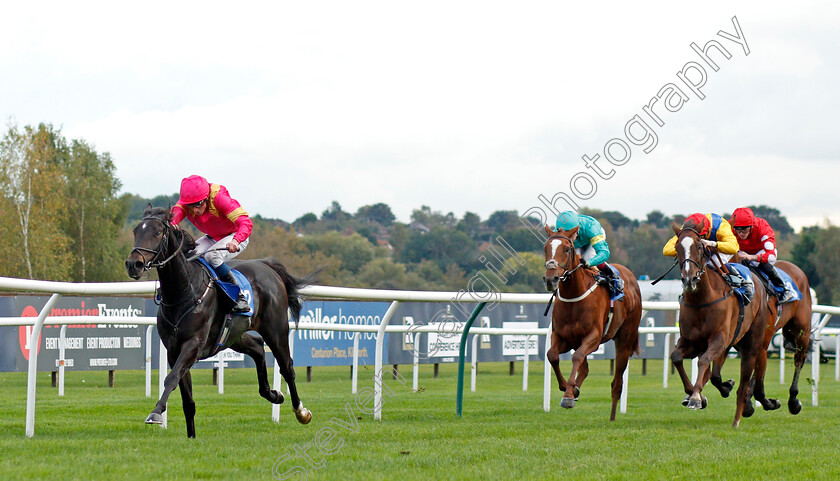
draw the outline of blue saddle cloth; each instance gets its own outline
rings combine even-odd
[[[780,269],[773,267],[778,273],[786,286],[792,290],[795,294],[795,297],[790,300],[789,302],[797,301],[802,299],[802,294],[798,287],[788,273]],[[775,286],[764,272],[754,268],[753,271],[759,273],[764,280],[766,285],[767,285],[773,289],[775,294],[780,299],[785,290],[784,288]]]
[[[727,263],[726,265],[729,271],[737,271],[747,284],[753,285],[751,273],[749,268],[741,264],[733,263]],[[731,286],[742,305],[747,306],[752,299],[746,296],[746,286]],[[753,287],[752,291],[755,292]]]
[[[611,283],[612,285],[607,286],[610,294],[610,301],[616,301],[624,298],[623,286],[623,281],[621,279],[619,271],[608,262],[607,265],[613,273],[614,277],[613,279],[608,279],[602,275],[599,275],[599,282],[603,281],[605,283]]]
[[[251,285],[247,278],[242,273],[235,269],[230,269],[240,286],[234,284],[221,281],[212,266],[204,259],[200,257],[197,260],[207,269],[211,277],[230,300],[236,302],[241,289],[247,299],[250,310],[248,312],[238,313],[238,315],[247,316],[252,316],[254,312],[253,294]]]

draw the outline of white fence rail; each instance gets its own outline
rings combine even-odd
[[[340,299],[362,301],[392,301],[379,326],[304,323],[299,325],[298,329],[337,331],[376,332],[374,399],[374,419],[381,420],[383,347],[386,332],[442,332],[441,327],[388,325],[401,302],[431,302],[468,303],[485,302],[547,304],[550,294],[516,294],[512,293],[407,291],[364,289],[321,286],[308,286],[300,292],[311,299]],[[46,315],[63,295],[153,295],[157,284],[153,281],[97,284],[83,284],[29,280],[0,277],[0,291],[33,292],[52,294],[37,318],[29,317],[0,318],[0,325],[33,325],[29,345],[36,345],[43,325],[63,325],[89,322],[120,321],[146,325],[156,324],[153,317],[102,317],[92,316],[50,317]],[[26,436],[32,437],[34,433],[37,362],[37,348],[30,351],[27,390]],[[824,315],[815,326],[815,338],[824,335],[837,335],[836,352],[840,351],[840,329],[824,328],[832,315],[840,315],[840,307],[815,305],[812,312]],[[546,350],[549,344],[549,329],[512,329],[475,327],[469,331],[473,334],[546,336]],[[666,346],[663,353],[663,387],[667,387],[667,365],[671,334],[678,334],[678,327],[640,327],[639,334],[661,333],[666,335]],[[815,343],[817,347],[812,357],[812,404],[817,406],[817,386],[819,374],[819,344]],[[649,310],[678,311],[678,302],[661,302],[645,301],[643,305],[643,316]],[[544,411],[550,411],[551,366],[545,362],[544,377]],[[624,374],[624,386],[621,403],[621,413],[626,412],[629,367]],[[159,381],[161,388],[166,369],[165,349],[161,346]],[[147,342],[146,368],[147,372],[147,397],[150,392],[151,367],[149,342]],[[354,356],[352,390],[356,392],[358,359]],[[279,369],[275,366],[275,388],[279,390],[280,382]],[[272,417],[279,420],[279,406],[272,405]],[[527,367],[523,373],[523,389],[527,389]],[[780,368],[783,379],[784,350],[782,346]],[[840,363],[838,363],[834,378],[840,380]],[[471,386],[475,387],[475,366]],[[448,333],[453,333],[452,327],[445,327]],[[293,348],[293,335],[290,340]],[[417,366],[415,361],[415,380]]]

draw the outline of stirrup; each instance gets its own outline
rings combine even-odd
[[[247,301],[243,295],[239,295],[237,299],[234,306],[231,311],[233,313],[246,313],[250,311],[250,307]]]

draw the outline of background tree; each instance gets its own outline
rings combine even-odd
[[[50,125],[41,124],[36,127],[27,126],[21,131],[14,125],[10,125],[0,145],[0,188],[8,204],[12,204],[18,221],[4,226],[2,237],[5,246],[21,256],[8,256],[2,268],[2,275],[50,280],[72,280],[70,275],[72,259],[69,252],[70,238],[60,229],[70,207],[67,196],[64,166],[68,151],[66,144],[60,133]]]
[[[119,230],[126,220],[127,206],[117,195],[122,183],[115,177],[115,167],[108,153],[99,154],[89,145],[81,140],[73,140],[65,167],[67,182],[68,199],[72,199],[75,209],[66,219],[65,232],[72,241],[71,249],[75,252],[72,279],[83,282],[90,280],[101,281],[121,280],[124,275],[123,267],[113,260],[120,257]]]

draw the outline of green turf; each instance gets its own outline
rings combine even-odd
[[[542,410],[542,363],[532,361],[528,392],[521,391],[521,363],[514,376],[508,375],[508,363],[480,364],[477,393],[469,392],[469,371],[462,419],[455,416],[456,365],[443,365],[436,380],[429,365],[421,369],[420,392],[412,392],[410,366],[400,366],[407,384],[386,380],[394,394],[385,398],[382,423],[361,412],[350,390],[349,368],[315,368],[312,383],[298,383],[305,405],[313,411],[312,424],[298,425],[287,401],[282,407],[279,425],[270,420],[270,404],[258,396],[253,369],[227,369],[224,395],[219,395],[208,370],[194,370],[197,410],[197,439],[187,439],[178,390],[171,397],[168,430],[142,423],[156,401],[145,397],[143,372],[117,372],[117,387],[107,388],[107,372],[69,372],[63,399],[50,386],[50,373],[40,373],[34,439],[24,437],[26,373],[0,373],[0,479],[155,479],[273,479],[272,466],[278,478],[297,479],[451,479],[633,479],[751,479],[840,479],[840,464],[835,462],[840,441],[840,384],[834,381],[834,364],[822,365],[819,407],[812,407],[807,365],[801,382],[803,410],[797,417],[786,412],[787,386],[778,384],[778,360],[771,361],[767,393],[784,401],[781,410],[767,413],[760,408],[736,430],[731,427],[735,396],[724,399],[709,385],[709,408],[693,412],[679,405],[684,396],[676,376],[671,376],[667,390],[662,388],[661,361],[648,361],[648,376],[641,376],[641,360],[631,361],[629,411],[609,423],[609,362],[595,360],[575,409],[560,409],[555,380],[551,413]],[[360,367],[360,388],[372,386],[373,369]],[[729,359],[724,371],[726,378],[736,374],[738,359]],[[311,465],[294,448],[309,453]],[[350,406],[356,425],[347,417]],[[322,455],[315,443],[331,453]]]

